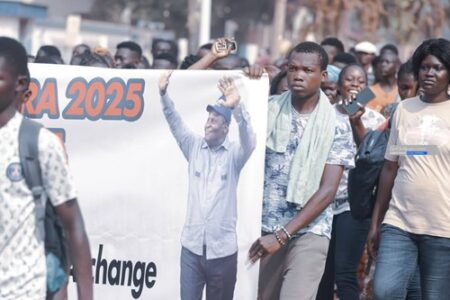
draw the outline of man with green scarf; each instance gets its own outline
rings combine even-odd
[[[328,60],[326,52],[320,45],[310,42],[304,42],[297,45],[288,55],[288,71],[287,75],[289,90],[284,93],[269,99],[264,192],[262,224],[263,235],[250,247],[249,258],[253,263],[261,258],[258,299],[283,299],[315,299],[319,283],[324,270],[330,237],[333,213],[330,204],[335,196],[344,168],[353,167],[355,152],[350,124],[337,119],[335,110],[324,93],[320,91],[321,82],[327,79],[326,69]]]

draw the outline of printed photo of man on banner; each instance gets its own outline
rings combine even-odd
[[[206,299],[233,299],[237,268],[237,242],[236,231],[237,209],[237,186],[240,172],[255,148],[256,144],[256,137],[252,127],[248,113],[240,102],[239,92],[231,78],[224,78],[219,81],[218,87],[222,94],[217,103],[207,105],[206,110],[209,114],[205,126],[205,133],[203,137],[192,132],[183,122],[167,92],[172,72],[161,74],[159,85],[159,89],[163,111],[172,133],[189,164],[189,181],[188,210],[181,240],[182,247],[181,254],[180,273],[181,299],[201,299],[202,292],[206,284]],[[239,142],[230,142],[227,137],[232,114],[239,128]]]

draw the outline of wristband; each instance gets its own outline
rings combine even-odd
[[[281,230],[285,233],[288,239],[288,243],[292,238],[292,237],[289,233],[284,226],[278,225],[277,225],[273,227],[273,233],[274,233],[277,240],[282,246],[286,245],[286,242],[280,237],[279,232]]]
[[[286,244],[281,238],[278,233],[278,231],[274,231],[274,234],[278,242],[281,246],[285,246]]]
[[[285,227],[281,225],[281,226],[278,227],[286,234],[286,235],[288,239],[289,242],[292,238],[292,237],[291,235]]]

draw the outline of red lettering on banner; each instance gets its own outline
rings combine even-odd
[[[36,79],[32,79],[29,86],[29,90],[32,91],[28,101],[23,104],[22,109],[22,113],[27,116],[31,118],[42,118],[44,114],[47,114],[49,118],[54,119],[59,118],[58,96],[57,87],[57,82],[55,78],[47,78],[41,88],[40,82]]]
[[[103,112],[105,104],[106,99],[106,90],[105,83],[102,79],[98,79],[90,83],[86,94],[85,103],[86,114],[89,119],[94,120],[98,120],[101,116]]]
[[[142,115],[144,106],[143,92],[144,92],[145,81],[140,79],[130,79],[127,84],[121,79],[116,77],[106,82],[100,77],[95,78],[88,82],[83,78],[79,77],[72,80],[69,84],[65,95],[71,100],[63,112],[63,118],[68,119],[87,119],[95,121],[100,119],[107,120],[118,120],[135,121]]]
[[[144,109],[144,102],[143,95],[146,82],[142,79],[129,79],[126,84],[121,78],[115,77],[106,82],[103,78],[98,77],[88,81],[82,77],[78,77],[71,80],[68,85],[66,91],[66,98],[71,99],[61,114],[64,119],[88,119],[93,121],[100,120],[119,120],[134,121],[140,118]],[[56,78],[46,78],[41,88],[41,82],[35,79],[31,80],[29,88],[31,92],[29,99],[22,107],[22,113],[31,118],[42,118],[45,113],[49,118],[54,119],[59,118],[60,115],[58,103],[58,89]]]
[[[51,127],[47,128],[49,130],[57,136],[60,140],[62,144],[65,144],[66,138],[66,134],[65,129],[61,128],[49,128]]]
[[[29,97],[27,102],[23,103],[21,110],[22,114],[29,116],[32,115],[36,115],[36,111],[33,106],[33,103],[37,97],[40,87],[38,82],[32,79],[30,82],[29,87],[28,89],[31,91],[31,95]]]
[[[107,93],[110,97],[109,101],[104,114],[105,119],[120,119],[122,115],[121,103],[124,96],[125,85],[124,81],[117,78],[108,82]]]
[[[66,96],[71,99],[72,99],[66,107],[63,112],[63,118],[68,119],[84,119],[85,117],[84,111],[84,107],[82,107],[83,102],[86,96],[87,88],[86,89],[87,81],[83,78],[74,78],[69,84],[66,91]]]
[[[57,99],[57,85],[56,80],[48,79],[44,83],[44,85],[39,96],[39,101],[38,101],[36,109],[38,113],[47,113],[51,119],[53,117],[55,118],[59,118],[59,113]]]
[[[144,102],[143,99],[143,94],[145,82],[144,80],[130,79],[127,86],[127,96],[125,102],[126,102],[124,110],[124,115],[125,119],[130,121],[138,119],[142,115]]]

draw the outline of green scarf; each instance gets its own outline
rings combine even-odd
[[[300,210],[318,189],[327,159],[335,136],[336,116],[335,110],[324,93],[320,90],[320,98],[306,125],[299,145],[297,148],[292,161],[288,179],[287,196],[287,201],[297,204]],[[285,152],[289,141],[292,123],[291,92],[288,91],[280,95],[273,97],[269,103],[268,114],[268,121],[266,146],[270,149],[276,152]]]

